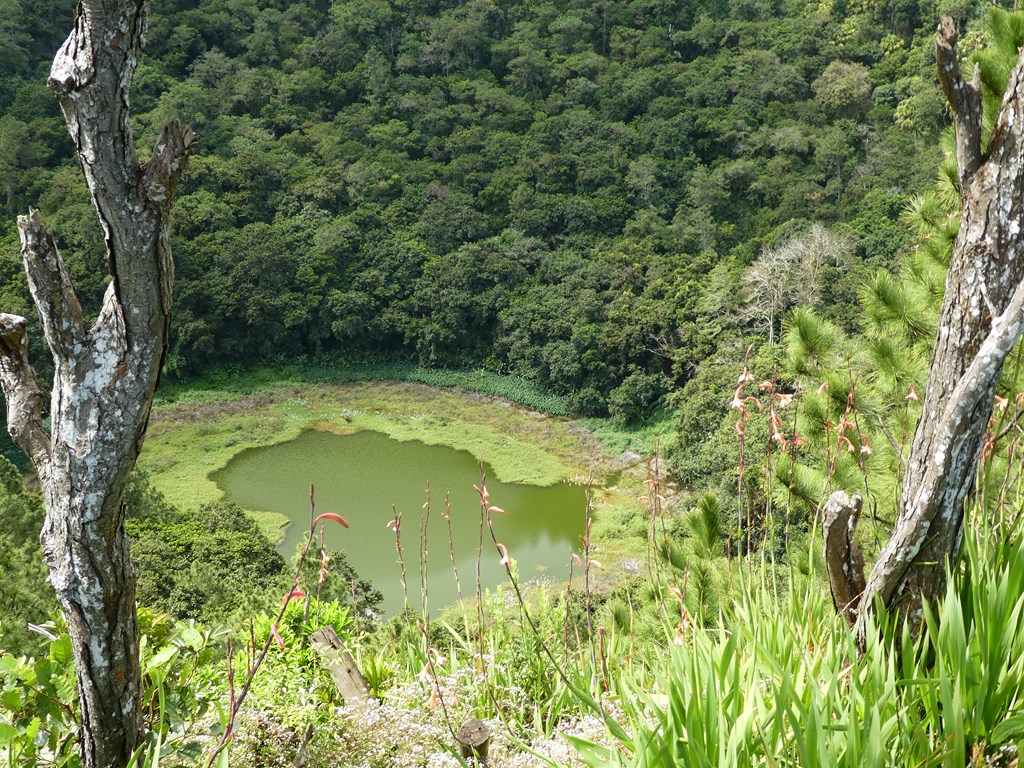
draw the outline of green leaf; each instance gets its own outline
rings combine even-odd
[[[1019,740],[1024,738],[1024,714],[1017,714],[1009,717],[993,729],[991,733],[991,742],[995,745],[1003,744]]]
[[[610,749],[576,737],[566,736],[566,738],[579,753],[584,762],[591,766],[605,766],[610,765],[613,761],[615,753]],[[226,764],[222,768],[227,768]]]
[[[69,663],[72,659],[73,654],[71,641],[69,635],[63,634],[50,644],[49,657],[54,661],[63,665]]]
[[[13,712],[18,712],[24,705],[24,694],[22,689],[18,688],[14,688],[0,693],[0,703],[7,709]]]
[[[183,644],[190,648],[197,650],[201,649],[204,641],[202,633],[193,627],[184,627],[180,632],[179,636]]]
[[[10,653],[0,655],[0,674],[6,674],[15,670],[19,664],[19,659]]]
[[[35,668],[36,681],[39,686],[48,687],[55,672],[57,672],[56,665],[50,659],[41,659],[35,663]]]
[[[15,727],[6,723],[0,722],[0,745],[5,746],[10,746],[16,739],[19,733]]]
[[[147,672],[157,668],[165,664],[176,655],[179,649],[174,646],[166,646],[155,654],[149,661],[146,666]]]

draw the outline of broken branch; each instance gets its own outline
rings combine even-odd
[[[82,340],[84,333],[84,324],[82,310],[72,284],[69,272],[51,234],[46,229],[38,210],[31,209],[28,215],[17,217],[25,270],[28,278],[30,291],[40,314],[47,343],[60,358],[69,359],[76,344]]]
[[[198,141],[198,137],[189,126],[175,120],[165,127],[155,146],[154,155],[146,166],[145,177],[145,186],[150,202],[159,208],[169,205],[177,183],[186,167],[188,158],[194,150]]]
[[[830,497],[824,509],[823,524],[824,552],[831,590],[836,610],[853,627],[857,620],[859,605],[865,589],[864,559],[853,540],[853,535],[859,520],[862,507],[862,498],[858,493],[850,497],[843,491],[836,491]]]
[[[981,166],[982,108],[980,69],[976,66],[970,84],[964,80],[961,72],[956,49],[958,34],[951,18],[947,16],[940,21],[936,36],[936,52],[940,84],[953,112],[961,187],[966,186],[966,180]]]
[[[6,398],[8,431],[14,440],[27,454],[40,475],[44,475],[50,461],[50,440],[42,426],[42,412],[47,398],[40,388],[28,356],[27,321],[22,317],[0,312],[0,381]]]

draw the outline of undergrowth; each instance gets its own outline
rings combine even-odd
[[[649,461],[647,479],[638,500],[616,499],[614,520],[596,520],[588,503],[584,537],[566,557],[563,583],[524,581],[511,551],[496,537],[492,519],[505,513],[481,474],[478,561],[497,557],[507,575],[506,586],[482,590],[478,571],[460,569],[460,601],[439,611],[407,612],[381,625],[347,605],[317,600],[322,581],[331,578],[329,559],[321,552],[317,589],[292,589],[280,603],[228,628],[206,628],[142,614],[148,737],[135,767],[304,765],[313,768],[469,765],[456,749],[458,727],[471,716],[485,721],[491,730],[490,768],[606,766],[1015,766],[1024,737],[1024,540],[1018,450],[1006,462],[986,453],[960,559],[951,568],[944,598],[928,609],[919,635],[897,624],[869,625],[863,650],[832,604],[822,576],[818,521],[786,506],[783,490],[757,498],[749,484],[740,483],[736,499],[668,493],[657,455]],[[59,624],[43,629],[52,640],[46,657],[0,656],[0,748],[9,765],[76,766],[76,705],[66,637]],[[800,398],[760,385],[761,411],[753,395],[739,401],[740,476],[774,477],[770,460],[745,449],[760,413],[790,445],[795,440],[776,411],[800,407]],[[430,606],[424,553],[449,542],[427,541],[425,520],[432,512],[429,497],[420,517],[395,518],[391,524],[406,586]],[[323,660],[309,647],[312,632],[332,625],[368,682],[367,699],[343,701],[335,690]],[[644,555],[610,553],[603,539],[617,529],[645,545]],[[317,562],[312,529],[302,554]]]
[[[297,760],[308,766],[455,766],[467,763],[454,752],[454,731],[469,717],[482,717],[493,730],[490,766],[890,766],[1013,765],[1024,736],[1024,537],[1021,530],[974,521],[943,600],[929,610],[919,637],[898,626],[871,627],[863,654],[823,588],[815,556],[803,568],[758,554],[728,558],[720,521],[708,497],[687,511],[658,508],[659,485],[652,479],[640,513],[648,515],[657,541],[675,524],[690,532],[673,538],[681,551],[652,549],[647,572],[616,593],[599,594],[591,588],[600,564],[587,537],[567,561],[571,579],[563,586],[521,583],[512,554],[490,534],[490,518],[503,512],[481,484],[481,557],[500,556],[510,578],[507,587],[478,592],[435,616],[409,613],[380,626],[358,625],[344,605],[321,605],[314,596],[295,591],[276,622],[264,615],[231,633],[234,652],[225,660],[222,631],[141,614],[150,736],[138,765],[198,765],[220,739],[228,746],[217,765],[258,766]],[[73,680],[63,630],[52,625],[50,653],[37,659],[0,655],[0,741],[9,765],[76,765]],[[316,628],[330,623],[355,655],[372,691],[366,702],[342,702],[307,638]],[[229,716],[260,647],[266,651],[265,669],[252,677],[248,705]],[[413,531],[404,543],[411,571],[427,543]],[[696,566],[698,553],[711,565],[702,578]]]

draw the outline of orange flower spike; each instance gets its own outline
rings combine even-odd
[[[338,523],[345,528],[350,528],[347,519],[335,513],[329,513],[324,513],[316,517],[313,522],[312,526],[314,529],[321,520],[330,520]]]
[[[776,399],[780,408],[784,408],[788,407],[791,403],[794,397],[794,393],[784,394],[780,394],[776,393],[775,396]]]
[[[911,401],[916,402],[920,399],[917,394],[913,383],[911,383],[909,387],[909,392],[905,398],[906,401]]]
[[[774,391],[775,387],[774,383],[768,380],[764,380],[759,385],[759,391]]]

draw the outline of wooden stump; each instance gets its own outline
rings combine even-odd
[[[478,764],[486,764],[491,733],[488,725],[477,718],[472,718],[464,723],[457,732],[456,737],[459,745],[462,758],[474,758]]]
[[[310,635],[310,643],[327,665],[338,692],[346,702],[365,700],[369,695],[369,687],[360,673],[352,656],[344,648],[342,642],[333,627],[325,626]]]
[[[864,559],[853,539],[855,530],[860,517],[863,501],[859,493],[849,497],[844,491],[836,491],[830,497],[823,511],[823,526],[824,553],[835,609],[853,627],[857,620],[859,607],[865,588]]]

